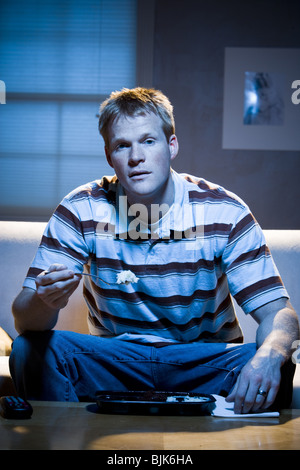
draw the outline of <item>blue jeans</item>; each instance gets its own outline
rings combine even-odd
[[[116,391],[143,390],[181,391],[216,394],[226,396],[234,385],[243,366],[256,352],[256,344],[193,343],[169,345],[159,348],[111,338],[104,338],[64,331],[48,331],[46,332],[30,332],[16,338],[10,358],[10,368],[17,392],[21,396],[30,400],[89,401],[94,399],[96,391],[107,390]]]

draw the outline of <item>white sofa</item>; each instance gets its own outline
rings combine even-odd
[[[0,327],[13,339],[17,336],[11,312],[11,303],[20,290],[25,276],[41,238],[46,223],[34,222],[22,222],[0,221],[0,255],[1,259],[0,282],[1,303],[0,308]],[[290,295],[291,301],[298,314],[300,314],[300,230],[264,230],[265,236],[283,280]],[[67,306],[60,313],[56,329],[70,330],[84,333],[88,333],[86,307],[82,295],[82,286],[80,285],[72,296]],[[14,393],[13,385],[10,377],[8,365],[9,346],[3,332],[0,336],[0,396],[5,394]],[[237,314],[244,333],[245,342],[255,342],[256,323],[250,316],[246,316],[236,304]],[[293,408],[300,408],[300,366],[297,364],[294,380]]]

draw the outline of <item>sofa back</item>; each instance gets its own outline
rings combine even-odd
[[[0,293],[1,297],[0,310],[0,326],[14,339],[17,335],[11,310],[11,306],[14,299],[21,290],[24,279],[38,247],[46,224],[41,222],[24,222],[0,221],[0,257],[1,261],[0,278]],[[64,330],[71,330],[81,332],[88,332],[86,309],[85,303],[81,293],[82,291],[82,282],[71,297],[67,306],[61,310],[56,328]]]
[[[40,241],[46,224],[39,222],[22,222],[0,221],[0,257],[1,261],[0,278],[0,293],[1,297],[0,310],[0,325],[13,339],[17,336],[11,311],[11,305],[14,299],[21,289],[22,284]],[[292,303],[299,315],[300,312],[300,230],[264,230],[266,239],[283,280],[290,295]],[[60,313],[56,329],[70,330],[84,333],[88,333],[87,322],[87,308],[82,296],[82,282],[71,297],[68,304]],[[246,342],[255,340],[256,322],[248,315],[244,315],[240,308],[236,306],[237,314],[243,330]]]
[[[276,265],[290,297],[290,300],[300,319],[300,230],[263,230],[266,240],[271,252]],[[236,312],[243,330],[245,342],[254,341],[257,325],[250,315],[245,315],[237,305]]]

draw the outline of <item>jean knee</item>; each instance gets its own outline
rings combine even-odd
[[[16,337],[12,344],[12,349],[10,357],[11,360],[18,359],[26,359],[26,358],[30,353],[32,346],[27,334],[23,334]]]
[[[25,364],[29,361],[32,361],[32,356],[34,356],[41,353],[41,350],[44,350],[52,334],[51,330],[44,332],[27,332],[20,335],[13,341],[12,348],[9,361],[12,368],[16,363],[21,364]]]

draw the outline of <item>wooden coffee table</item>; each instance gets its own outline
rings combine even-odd
[[[31,402],[35,410],[30,420],[7,420],[0,416],[0,449],[46,449],[82,450],[94,449],[110,451],[125,450],[145,450],[152,451],[217,449],[222,450],[293,450],[300,449],[300,410],[283,410],[279,418],[220,418],[208,416],[198,417],[110,415],[96,413],[95,404],[81,403],[41,402]]]

